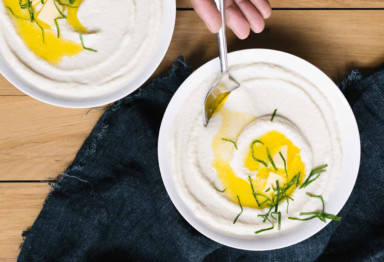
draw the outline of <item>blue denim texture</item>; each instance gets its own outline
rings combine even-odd
[[[357,119],[361,137],[362,154],[360,171],[353,193],[340,213],[342,222],[332,222],[314,236],[296,245],[274,251],[258,252],[243,251],[223,246],[208,239],[191,227],[176,210],[165,191],[160,174],[157,157],[157,138],[162,117],[168,103],[176,90],[192,71],[183,58],[179,58],[174,64],[168,76],[157,78],[147,85],[108,108],[98,122],[78,153],[74,161],[63,174],[48,197],[41,212],[29,232],[25,233],[25,238],[18,261],[211,261],[384,261],[384,97],[384,70],[365,78],[355,70],[339,85],[349,101]]]

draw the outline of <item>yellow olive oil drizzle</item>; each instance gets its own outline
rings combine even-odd
[[[213,166],[222,185],[226,190],[224,194],[236,204],[238,195],[243,206],[255,206],[252,195],[248,186],[248,182],[237,176],[233,169],[231,167],[229,163],[234,151],[236,150],[237,145],[235,147],[238,134],[241,133],[243,127],[254,120],[254,117],[246,114],[231,111],[222,106],[214,113],[219,115],[222,119],[222,124],[218,132],[215,136],[212,142],[212,146],[214,157]],[[227,141],[227,139],[233,141],[234,143]]]
[[[304,182],[305,174],[305,164],[301,161],[300,150],[291,141],[282,134],[276,131],[271,131],[256,139],[251,142],[249,153],[244,160],[245,167],[252,171],[258,171],[255,178],[248,176],[248,182],[236,175],[229,163],[234,151],[238,149],[236,141],[238,136],[247,124],[257,119],[249,115],[237,112],[232,112],[224,107],[225,99],[215,114],[220,114],[222,120],[222,124],[212,143],[214,158],[213,166],[215,169],[221,182],[225,186],[224,190],[220,190],[213,184],[214,188],[221,193],[225,193],[233,202],[237,202],[241,210],[234,220],[234,225],[243,212],[243,206],[258,208],[268,208],[267,213],[257,215],[262,218],[264,223],[269,222],[272,226],[255,231],[254,233],[257,234],[274,229],[276,224],[279,231],[281,228],[281,220],[282,214],[279,208],[279,204],[284,201],[287,201],[287,207],[286,211],[288,214],[289,201],[295,201],[290,195],[298,188],[304,188],[314,181],[324,172],[327,165],[323,165],[313,169]],[[289,217],[289,219],[305,221],[310,219],[317,218],[325,222],[325,219],[331,219],[339,221],[342,218],[325,212],[324,198],[307,193],[308,196],[320,198],[323,206],[322,211],[302,212],[299,214],[310,217],[302,218]],[[275,181],[275,187],[272,183],[267,189],[265,184],[270,172],[280,175],[280,179]],[[283,168],[277,167],[273,159],[276,154],[280,157],[283,163]],[[287,146],[287,152],[285,158],[281,150],[283,146]],[[273,121],[277,111],[276,108],[270,120]],[[234,145],[229,148],[229,144]],[[228,137],[235,138],[230,140]]]
[[[8,11],[18,34],[28,48],[39,57],[52,64],[59,64],[64,56],[75,56],[83,50],[97,52],[97,50],[86,47],[83,40],[82,34],[87,32],[87,30],[80,22],[77,16],[77,12],[82,0],[49,0],[42,1],[32,4],[31,0],[22,1],[8,0],[3,0],[4,5]],[[38,17],[41,11],[48,2],[48,1],[52,1],[59,15],[53,21],[56,28],[56,33],[52,30],[51,26],[40,20]],[[62,38],[58,21],[61,19],[65,19],[73,28],[73,30],[79,32],[80,44]],[[41,3],[44,6],[38,11],[36,11],[35,6]],[[67,15],[64,14],[64,10],[67,10]]]

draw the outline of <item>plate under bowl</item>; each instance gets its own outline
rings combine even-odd
[[[86,97],[79,99],[51,95],[40,90],[29,84],[25,81],[12,69],[11,69],[0,55],[0,73],[11,83],[22,92],[38,100],[52,105],[69,108],[87,108],[105,105],[116,101],[130,94],[142,85],[155,71],[163,59],[167,51],[171,41],[174,29],[176,16],[176,0],[161,0],[166,2],[167,5],[165,17],[165,22],[163,34],[157,48],[153,53],[152,59],[145,67],[141,73],[124,87],[119,89],[112,93],[110,93],[97,97]]]
[[[347,101],[339,89],[330,78],[315,66],[300,58],[290,54],[274,50],[260,49],[248,49],[228,54],[229,65],[244,64],[263,62],[276,64],[289,69],[299,75],[306,77],[310,76],[312,82],[321,87],[321,91],[328,100],[334,110],[336,120],[339,125],[340,134],[342,141],[341,145],[343,154],[343,161],[340,175],[329,198],[333,200],[327,204],[327,210],[331,213],[337,214],[343,207],[351,193],[357,178],[360,161],[360,140],[358,128],[354,115]],[[218,57],[205,64],[194,72],[179,88],[170,102],[163,118],[160,130],[158,146],[158,157],[162,178],[168,194],[179,212],[194,228],[207,237],[224,245],[240,249],[257,251],[278,249],[292,245],[305,240],[324,228],[327,224],[317,220],[309,221],[302,224],[294,230],[279,233],[269,237],[265,236],[253,239],[244,239],[228,236],[207,227],[194,216],[180,198],[176,190],[171,173],[169,140],[171,135],[174,121],[181,107],[202,79],[207,79],[214,74],[218,73],[220,67]]]

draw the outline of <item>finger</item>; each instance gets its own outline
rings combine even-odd
[[[229,28],[231,28],[233,32],[237,35],[238,38],[243,39],[247,38],[250,32],[250,26],[247,19],[246,19],[242,13],[236,5],[232,4],[226,8],[226,22]]]
[[[251,28],[255,33],[259,33],[263,30],[265,25],[264,20],[264,19],[257,9],[252,3],[247,0],[236,0],[235,2],[241,11],[248,21]]]
[[[217,8],[215,3],[211,0],[192,0],[192,3],[193,7],[198,15],[204,22],[208,28],[212,33],[217,33],[221,27],[221,18],[220,13]]]
[[[268,0],[250,0],[258,10],[260,12],[264,19],[266,19],[270,17],[272,12],[272,9],[270,5]]]

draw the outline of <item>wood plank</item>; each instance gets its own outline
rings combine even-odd
[[[269,0],[273,8],[384,8],[384,1],[380,0]],[[177,8],[192,8],[191,0],[177,0]]]
[[[20,96],[24,96],[25,94],[20,91],[11,84],[0,74],[0,96],[3,95],[12,95],[16,96],[16,95]]]
[[[0,183],[0,261],[5,262],[15,261],[19,253],[19,247],[23,240],[22,237],[22,232],[28,229],[33,223],[40,211],[43,203],[50,189],[50,187],[45,183]]]
[[[84,117],[88,109],[67,109],[51,106],[40,102],[26,96],[0,96],[0,180],[34,180],[53,179],[67,167],[73,160],[76,153],[94,126],[100,116],[104,112],[101,110],[91,110],[88,115]]]
[[[358,68],[367,73],[381,65],[384,54],[384,46],[382,42],[384,35],[384,10],[279,10],[275,10],[271,18],[267,20],[266,28],[262,34],[252,34],[247,40],[239,40],[229,31],[227,35],[229,52],[249,48],[267,48],[279,50],[291,53],[303,58],[316,65],[335,81],[339,80],[347,74],[351,69]],[[204,25],[193,11],[178,13],[174,37],[168,52],[160,68],[162,73],[178,55],[183,55],[192,66],[196,68],[216,57],[218,53],[215,35],[209,33]]]
[[[384,46],[382,42],[384,35],[384,11],[380,10],[356,11],[310,11],[306,10],[284,11],[279,10],[274,12],[273,17],[267,21],[267,28],[264,33],[258,35],[254,34],[248,39],[244,41],[238,40],[232,33],[228,33],[228,43],[229,51],[233,51],[248,48],[270,48],[285,51],[299,56],[314,64],[335,80],[342,79],[352,68],[359,68],[367,72],[381,65],[384,54]],[[92,129],[102,111],[91,111],[87,117],[82,117],[87,110],[67,109],[53,107],[24,96],[0,96],[0,180],[42,180],[54,177],[65,169],[71,162],[84,140]],[[165,73],[174,59],[180,55],[185,56],[188,62],[195,68],[217,56],[216,36],[208,32],[203,24],[193,11],[177,12],[177,21],[174,37],[169,50],[157,73]]]

